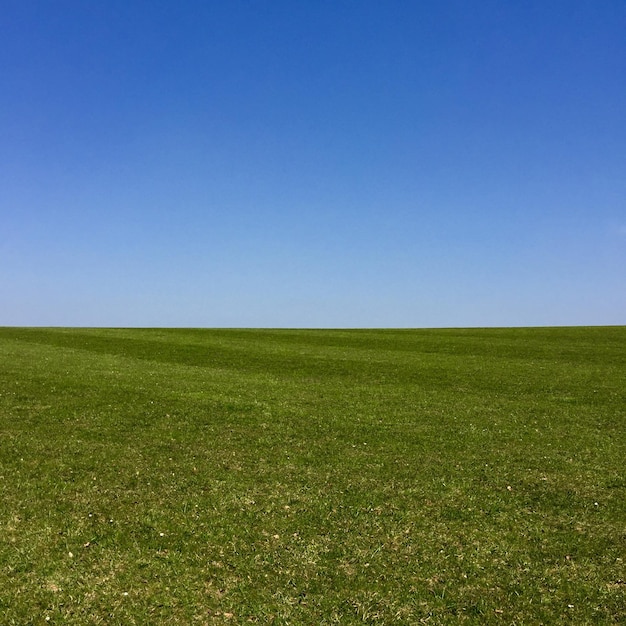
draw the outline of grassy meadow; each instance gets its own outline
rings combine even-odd
[[[435,330],[244,330],[0,328],[0,624],[460,624],[618,624],[626,621],[626,327]]]

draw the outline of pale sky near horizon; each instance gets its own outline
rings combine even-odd
[[[3,0],[0,25],[0,325],[262,327],[432,327],[626,324],[626,1],[318,1]]]

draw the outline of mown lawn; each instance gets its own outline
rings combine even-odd
[[[340,330],[0,329],[0,624],[457,624],[616,624],[626,622],[626,327],[584,328],[435,330]]]

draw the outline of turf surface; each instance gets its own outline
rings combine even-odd
[[[626,622],[626,428],[626,327],[584,328],[433,330],[232,330],[0,328],[0,624],[420,624],[484,623],[489,624],[614,624]]]

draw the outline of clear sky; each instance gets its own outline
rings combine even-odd
[[[410,327],[626,324],[626,3],[622,0],[453,1],[289,0],[3,0],[0,15],[0,325],[270,327]]]

